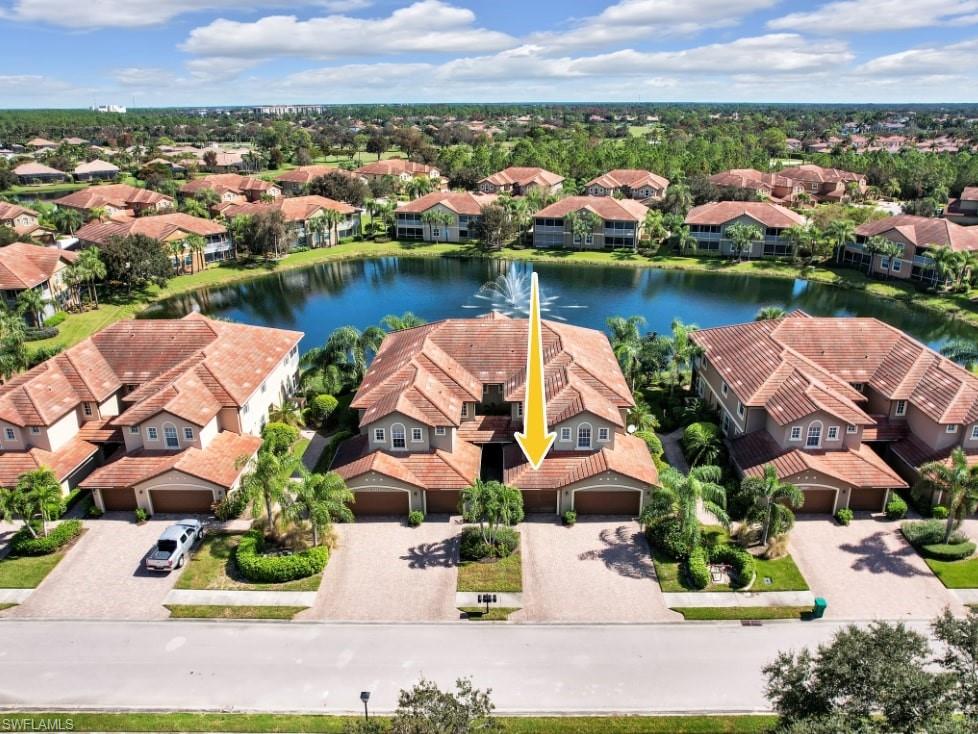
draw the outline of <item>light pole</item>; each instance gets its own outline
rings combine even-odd
[[[371,695],[369,691],[362,691],[360,694],[360,699],[363,703],[364,709],[364,713],[365,721],[369,719],[368,704]]]

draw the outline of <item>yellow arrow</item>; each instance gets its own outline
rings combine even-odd
[[[555,433],[547,431],[547,421],[546,400],[544,384],[544,367],[538,279],[537,273],[532,273],[527,355],[523,433],[515,433],[515,438],[533,469],[538,470],[556,437]]]

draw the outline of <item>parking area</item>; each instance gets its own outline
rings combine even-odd
[[[339,538],[323,577],[315,606],[297,616],[301,620],[379,621],[435,621],[458,620],[459,613],[454,604],[457,575],[458,551],[457,536],[461,529],[460,518],[432,515],[419,527],[411,528],[401,519],[360,519],[356,523],[335,525]]]
[[[24,603],[10,611],[9,617],[67,619],[164,619],[169,614],[162,604],[164,598],[176,581],[179,571],[168,574],[151,574],[143,569],[143,560],[162,531],[175,520],[177,516],[157,516],[143,525],[134,524],[131,513],[108,513],[100,519],[85,521],[86,531],[58,565]]]
[[[931,619],[950,606],[955,613],[964,613],[961,605],[936,577],[899,532],[899,523],[859,513],[849,526],[841,526],[826,516],[800,515],[791,534],[791,553],[815,595],[828,601],[827,617],[838,619]]]
[[[527,521],[521,526],[523,554],[524,608],[510,618],[515,621],[550,622],[638,622],[681,621],[682,617],[666,608],[655,574],[649,548],[637,522],[628,519],[594,516],[567,528],[551,518]]]

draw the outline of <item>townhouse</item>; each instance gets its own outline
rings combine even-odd
[[[104,181],[115,180],[120,175],[120,169],[115,165],[105,161],[96,159],[92,161],[81,163],[76,166],[73,172],[74,179],[77,181],[88,181],[95,180]]]
[[[856,239],[845,247],[842,253],[842,262],[872,273],[883,274],[893,278],[917,280],[931,285],[937,283],[941,276],[931,255],[933,248],[947,247],[956,252],[968,252],[978,250],[978,230],[963,226],[947,219],[931,218],[912,215],[898,215],[865,223],[855,229]],[[881,237],[902,247],[904,251],[898,256],[892,258],[871,252],[866,243],[873,237]]]
[[[494,195],[475,194],[467,192],[434,192],[400,205],[395,213],[396,238],[402,240],[420,240],[442,242],[464,242],[478,237],[482,216],[482,208],[494,202],[498,198]],[[425,216],[433,212],[438,212],[440,216],[435,218]]]
[[[229,205],[221,209],[221,214],[228,222],[239,216],[251,216],[272,211],[281,211],[291,237],[290,247],[329,247],[335,245],[342,238],[356,236],[360,231],[360,210],[348,204],[317,195],[281,197],[269,202],[255,202]],[[337,219],[334,224],[329,224],[328,211],[336,212]]]
[[[558,434],[554,445],[538,471],[532,471],[512,435],[522,430],[528,321],[493,313],[477,319],[450,319],[387,334],[350,406],[358,411],[360,434],[341,444],[332,465],[354,492],[356,515],[402,515],[414,509],[429,513],[457,513],[460,492],[476,479],[503,481],[521,490],[527,512],[638,515],[659,477],[644,442],[626,432],[626,411],[635,404],[606,337],[600,332],[563,323],[543,321],[548,428]]]
[[[43,184],[47,183],[64,182],[67,177],[64,172],[36,162],[27,162],[19,165],[13,169],[13,173],[17,176],[19,183],[23,185]]]
[[[798,311],[784,318],[697,331],[691,337],[702,352],[695,362],[694,387],[698,395],[719,411],[722,429],[729,440],[731,458],[740,475],[759,476],[768,463],[775,467],[781,479],[796,484],[805,494],[804,512],[833,512],[841,507],[877,511],[883,508],[890,491],[906,487],[918,478],[920,466],[930,461],[946,460],[954,448],[963,447],[971,464],[978,464],[978,378],[890,325],[873,318],[814,318]]]
[[[944,215],[947,219],[957,224],[968,226],[978,224],[978,186],[970,186],[963,189],[959,197],[951,199],[945,210]]]
[[[280,186],[258,178],[243,176],[236,173],[221,173],[208,175],[189,181],[181,186],[179,190],[180,195],[186,197],[194,197],[205,191],[213,191],[217,198],[216,206],[249,202],[256,202],[268,199],[274,199],[283,195]]]
[[[84,188],[53,200],[57,206],[78,210],[91,218],[99,209],[104,216],[111,218],[120,215],[140,216],[145,214],[160,213],[173,209],[173,198],[155,191],[126,184],[108,184]]]
[[[299,167],[285,172],[277,176],[275,180],[285,195],[293,196],[302,194],[313,181],[328,174],[338,172],[355,175],[343,169],[326,165],[309,165]]]
[[[610,248],[636,248],[641,239],[648,208],[634,199],[620,199],[604,196],[574,196],[562,199],[534,214],[533,243],[535,247],[550,248],[603,249]],[[594,225],[589,231],[579,230],[576,221],[585,220],[589,217]]]
[[[664,196],[669,184],[668,179],[646,170],[626,169],[615,169],[593,179],[586,184],[585,189],[587,196],[610,196],[635,199],[648,202],[661,200]]]
[[[508,194],[514,196],[523,196],[532,191],[536,191],[544,195],[555,194],[559,193],[562,189],[564,177],[538,167],[509,167],[482,179],[477,183],[479,191],[488,194]]]
[[[867,186],[866,175],[830,168],[826,168],[813,164],[804,164],[799,166],[789,167],[781,170],[778,174],[800,183],[804,187],[804,192],[817,202],[824,202],[839,201],[850,196],[854,192],[865,193]]]
[[[34,239],[49,244],[54,242],[55,232],[41,225],[39,220],[40,214],[33,210],[14,203],[0,201],[0,226],[5,226],[13,229],[22,240]]]
[[[8,310],[16,312],[18,296],[24,291],[34,289],[39,291],[45,304],[40,314],[25,314],[24,318],[33,326],[41,326],[44,319],[52,315],[65,304],[69,294],[64,271],[77,260],[77,253],[21,242],[15,242],[0,249],[0,297]]]
[[[65,492],[78,485],[92,490],[95,504],[103,510],[132,510],[139,506],[148,512],[208,512],[213,504],[238,487],[241,476],[262,442],[258,435],[271,407],[293,392],[298,366],[298,332],[213,321],[196,313],[179,320],[130,320],[117,323],[0,386],[0,482],[10,487],[21,473],[43,466],[53,469]]]
[[[729,228],[736,224],[754,225],[762,232],[761,238],[751,243],[748,249],[739,255],[748,259],[759,257],[781,257],[793,255],[794,245],[782,235],[787,228],[806,225],[807,221],[803,216],[780,205],[769,202],[748,202],[727,201],[709,203],[692,208],[684,221],[697,243],[697,252],[731,256],[735,251],[736,245],[729,235]]]
[[[176,242],[183,242],[193,235],[202,237],[205,242],[205,249],[201,256],[205,264],[231,258],[233,254],[233,243],[227,228],[219,222],[176,212],[170,212],[163,214],[133,218],[127,217],[103,222],[91,221],[75,233],[82,246],[103,246],[113,238],[143,235],[159,242],[161,246]],[[189,248],[185,248],[183,256],[184,263],[189,265],[193,256]]]
[[[404,183],[414,178],[430,178],[439,188],[443,183],[439,169],[430,165],[414,162],[400,158],[393,158],[364,165],[356,169],[355,173],[367,181],[382,179],[386,177],[393,177]]]
[[[746,190],[753,192],[758,199],[766,199],[776,202],[793,202],[797,196],[805,190],[802,183],[777,173],[762,172],[755,169],[730,169],[713,175],[708,178],[710,183],[720,188],[729,188]]]

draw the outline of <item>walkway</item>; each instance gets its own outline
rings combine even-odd
[[[326,448],[332,436],[324,436],[318,432],[307,429],[300,430],[301,437],[310,439],[310,442],[302,456],[302,462],[305,468],[310,472],[314,470],[319,460]]]
[[[689,466],[682,451],[681,442],[683,428],[679,428],[667,434],[660,434],[659,437],[663,446],[665,459],[667,463],[684,474],[689,473]]]

